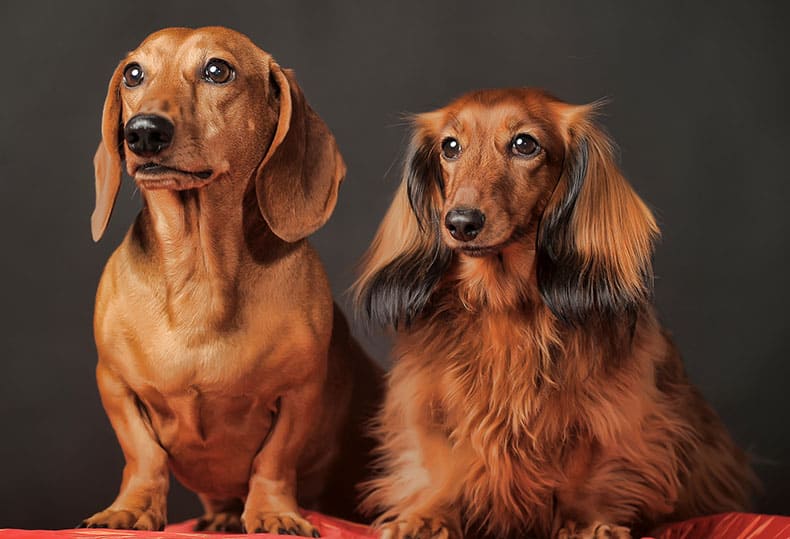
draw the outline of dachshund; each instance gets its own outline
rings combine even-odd
[[[659,232],[654,217],[617,168],[612,142],[596,124],[597,104],[574,107],[535,88],[480,90],[460,98],[444,108],[416,116],[402,182],[366,256],[355,289],[357,308],[372,323],[395,328],[394,365],[375,431],[380,443],[379,476],[367,484],[366,510],[377,513],[383,538],[519,537],[626,538],[669,520],[746,508],[755,481],[744,454],[735,446],[719,419],[688,380],[678,354],[651,305],[653,244]]]
[[[98,287],[94,323],[98,359],[97,378],[101,399],[126,459],[120,493],[108,508],[83,521],[82,526],[160,531],[165,523],[169,472],[200,497],[206,513],[196,525],[199,530],[265,532],[318,537],[318,531],[297,512],[301,505],[353,519],[357,495],[354,485],[364,478],[373,442],[364,431],[365,418],[376,411],[382,375],[349,334],[348,325],[333,300],[322,263],[305,238],[325,223],[334,209],[345,166],[330,130],[307,103],[293,75],[243,35],[223,27],[165,29],[149,36],[119,64],[111,79],[103,110],[102,139],[95,156],[96,204],[91,220],[93,239],[99,241],[107,225],[121,181],[122,161],[142,194],[143,207],[121,244],[108,260]]]

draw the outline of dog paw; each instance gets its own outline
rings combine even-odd
[[[132,508],[128,509],[113,509],[109,508],[82,521],[78,527],[83,528],[103,528],[156,531],[163,531],[165,524],[165,518],[163,513],[159,513],[151,510],[136,509]]]
[[[244,514],[241,518],[243,529],[248,533],[265,533],[283,535],[291,535],[309,537],[320,537],[319,531],[307,521],[295,513],[274,513],[260,512],[252,515]]]
[[[409,517],[400,517],[394,520],[384,523],[379,526],[381,539],[460,539],[460,534],[458,533],[442,519],[432,517],[428,518],[416,516]]]
[[[597,522],[589,526],[583,527],[578,526],[576,523],[571,522],[557,532],[557,539],[632,539],[629,528],[605,523]]]
[[[238,533],[242,531],[241,515],[237,512],[219,512],[217,513],[203,515],[197,522],[195,526],[195,531]]]

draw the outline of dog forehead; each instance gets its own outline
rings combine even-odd
[[[205,27],[197,29],[181,28],[168,28],[152,33],[128,56],[171,65],[182,64],[200,63],[212,57],[218,57],[236,64],[248,62],[267,54],[257,46],[245,35],[230,29],[222,27]]]
[[[487,130],[494,128],[506,127],[515,122],[522,122],[530,119],[528,112],[521,104],[504,102],[493,105],[484,103],[472,102],[463,107],[453,115],[455,120],[463,125],[474,129]]]
[[[560,103],[541,90],[530,88],[515,88],[511,89],[483,90],[466,94],[442,109],[442,127],[462,131],[510,130],[524,124],[532,124],[545,125],[551,123],[553,115],[552,111],[555,102]]]

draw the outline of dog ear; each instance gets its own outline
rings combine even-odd
[[[112,213],[120,186],[122,170],[121,163],[123,159],[121,106],[120,101],[120,85],[122,77],[124,62],[121,62],[117,67],[110,81],[103,108],[102,123],[102,140],[99,145],[94,158],[95,182],[95,207],[91,217],[91,229],[93,240],[98,241],[102,236]]]
[[[623,316],[632,318],[652,296],[653,279],[652,262],[653,245],[659,231],[652,213],[624,178],[615,161],[613,144],[593,122],[595,106],[576,107],[567,126],[566,167],[541,219],[537,245],[537,275],[540,291],[545,302],[559,319],[575,324]]]
[[[442,178],[435,141],[423,128],[417,127],[406,157],[403,178],[392,203],[363,261],[361,274],[354,287],[357,308],[370,322],[396,328],[409,327],[427,304],[435,288],[451,262],[451,253],[441,240],[437,204],[442,188]]]
[[[345,176],[346,168],[329,128],[308,105],[291,71],[281,69],[275,62],[270,63],[270,78],[279,91],[279,115],[275,133],[271,144],[256,173],[256,194],[260,210],[265,220],[276,235],[285,241],[294,242],[313,233],[328,220],[336,204],[339,186]]]

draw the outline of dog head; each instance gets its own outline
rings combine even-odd
[[[417,116],[401,186],[369,252],[356,290],[364,311],[375,321],[396,326],[413,320],[429,300],[432,291],[455,257],[496,257],[515,244],[534,251],[536,284],[544,301],[558,319],[576,324],[594,316],[612,317],[632,312],[649,298],[652,284],[651,260],[653,240],[658,232],[653,216],[618,170],[610,141],[594,123],[595,105],[574,106],[560,101],[537,89],[483,90],[466,95],[442,109]]]
[[[122,162],[141,189],[201,189],[216,183],[231,183],[225,188],[241,194],[252,177],[261,213],[273,232],[286,241],[297,241],[318,229],[331,215],[346,168],[329,129],[307,103],[291,71],[282,69],[269,55],[254,45],[246,36],[226,28],[212,27],[198,29],[172,28],[153,33],[119,64],[111,79],[103,110],[102,139],[95,156],[96,204],[91,220],[93,239],[98,240],[104,232],[120,186]]]

